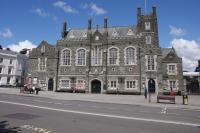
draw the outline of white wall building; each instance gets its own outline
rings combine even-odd
[[[0,86],[14,86],[18,85],[23,84],[23,80],[27,72],[26,71],[27,61],[27,57],[24,55],[10,50],[4,49],[0,49]]]

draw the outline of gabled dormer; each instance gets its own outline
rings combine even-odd
[[[166,52],[164,56],[163,54],[163,61],[165,62],[174,63],[178,63],[182,61],[183,60],[179,57],[178,56],[174,48],[173,47],[165,50],[168,50],[167,54]]]
[[[96,29],[92,36],[92,42],[98,43],[99,42],[103,40],[103,36],[100,32],[99,30],[99,26],[97,25]]]

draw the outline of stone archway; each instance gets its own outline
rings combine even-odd
[[[150,93],[155,93],[155,80],[153,79],[149,79],[148,84],[148,89]]]
[[[91,81],[91,93],[101,93],[101,81],[100,81],[96,79],[95,79]]]

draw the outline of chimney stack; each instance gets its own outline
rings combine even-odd
[[[61,35],[62,35],[62,38],[65,38],[67,34],[67,23],[66,20],[63,24],[63,27]]]

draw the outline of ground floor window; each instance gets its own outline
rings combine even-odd
[[[76,85],[76,89],[85,89],[85,80],[79,80],[81,79],[77,80]]]
[[[40,87],[46,87],[47,86],[44,80],[39,80],[39,83]]]
[[[171,88],[175,90],[177,87],[177,81],[175,80],[169,80],[169,90]]]
[[[124,88],[129,89],[136,89],[136,81],[126,81],[126,87]]]
[[[7,84],[11,84],[11,77],[7,77]]]
[[[61,80],[60,86],[62,87],[60,88],[69,88],[70,86],[70,80]]]
[[[33,84],[36,85],[37,83],[37,78],[33,78]]]
[[[110,89],[117,89],[117,81],[115,80],[111,80],[110,83]]]

